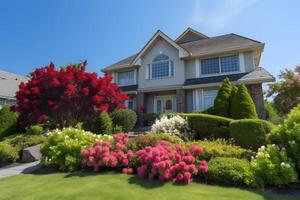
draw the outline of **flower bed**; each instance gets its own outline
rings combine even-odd
[[[159,141],[153,146],[148,146],[140,150],[135,153],[127,149],[128,138],[127,134],[120,133],[114,135],[114,141],[110,143],[107,141],[97,142],[90,148],[85,149],[81,152],[83,164],[88,167],[93,167],[94,171],[98,171],[102,168],[118,169],[124,173],[130,174],[136,171],[139,177],[151,179],[159,178],[160,180],[167,181],[171,181],[174,183],[178,183],[189,184],[191,181],[193,176],[206,172],[208,168],[206,160],[200,160],[200,156],[202,152],[202,148],[196,145],[192,145],[188,149],[178,144],[174,145],[166,141]]]

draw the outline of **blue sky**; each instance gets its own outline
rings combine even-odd
[[[25,75],[32,71],[37,67],[46,66],[51,60],[58,66],[76,62],[85,59],[89,61],[88,70],[100,73],[101,68],[139,51],[156,31],[160,29],[174,39],[189,26],[209,36],[213,36],[231,33],[236,33],[267,43],[261,60],[261,65],[270,71],[273,75],[277,75],[280,70],[287,67],[291,68],[300,63],[300,1],[294,0],[287,1],[255,0],[189,0],[182,1],[168,0],[108,0],[104,1],[96,0],[18,0],[1,0],[0,9],[0,69]]]

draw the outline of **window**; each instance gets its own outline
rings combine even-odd
[[[117,75],[118,79],[117,79],[118,81],[118,83],[117,81],[118,85],[130,85],[134,84],[134,71],[127,71],[123,72],[118,72]]]
[[[193,91],[194,99],[193,97],[194,105],[194,110],[198,110],[201,111],[210,107],[214,105],[214,101],[217,95],[218,91],[219,90],[213,89],[209,89],[203,90],[205,89],[197,89]]]
[[[152,79],[168,77],[174,76],[174,65],[173,61],[169,60],[169,58],[167,55],[163,54],[160,54],[154,58],[152,63],[148,65],[148,69],[146,69],[150,71],[149,76],[149,78]]]
[[[201,60],[201,73],[202,75],[213,74],[221,73],[234,72],[239,71],[239,56],[237,55],[233,55],[231,56],[219,57],[215,58],[205,59]]]
[[[201,60],[201,70],[202,74],[212,74],[219,73],[219,58],[213,58],[209,59]]]
[[[239,58],[236,54],[235,56],[230,56],[222,57],[220,58],[221,64],[221,70],[222,74],[224,72],[228,72],[239,71]]]
[[[125,101],[125,106],[129,109],[136,110],[135,104],[135,100],[134,99],[130,99]]]

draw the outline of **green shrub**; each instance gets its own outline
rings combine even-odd
[[[271,132],[268,136],[268,142],[270,143],[274,143],[284,147],[287,149],[288,156],[293,159],[294,163],[295,162],[298,173],[299,175],[300,173],[300,105],[296,106],[298,107],[293,108],[284,121],[284,122]]]
[[[19,157],[19,153],[17,149],[8,143],[6,142],[0,142],[0,166],[4,164],[10,163],[11,162],[15,162]]]
[[[273,124],[267,121],[258,119],[242,119],[240,120],[236,120],[231,122],[229,127],[231,136],[234,140],[236,144],[242,147],[257,150],[258,148],[266,143],[266,139],[268,132],[269,134],[274,126]]]
[[[37,125],[33,125],[26,129],[26,134],[31,135],[42,135],[44,133],[43,126],[39,124],[35,124]]]
[[[172,136],[168,134],[162,133],[153,133],[149,132],[147,133],[142,135],[138,135],[134,137],[129,139],[129,141],[127,145],[128,149],[129,149],[135,152],[135,151],[139,150],[148,146],[154,146],[157,141],[161,141],[162,140],[167,141],[174,144],[179,144],[183,142],[180,138],[176,136]]]
[[[214,113],[219,116],[230,117],[230,98],[232,90],[232,85],[228,78],[226,78],[223,82],[219,89],[218,93],[214,101]]]
[[[258,118],[255,105],[245,85],[243,84],[241,84],[237,86],[237,91],[233,93],[230,112],[231,113],[230,116],[235,119],[253,118],[254,119]]]
[[[229,125],[232,120],[228,118],[217,116],[207,114],[197,113],[176,113],[176,115],[178,115],[187,119],[189,126],[195,133],[195,139],[208,138],[219,138],[217,137],[230,138]]]
[[[0,143],[0,163],[7,163],[14,162],[19,159],[19,154],[22,149],[44,142],[46,139],[46,137],[42,135],[29,135],[21,134],[17,134],[15,135],[11,135],[7,137],[4,138]]]
[[[244,185],[242,184],[248,185],[252,183],[253,175],[251,171],[250,162],[244,159],[232,158],[226,158],[218,157],[210,160],[208,164],[208,170],[205,176],[208,181],[220,184],[233,185]]]
[[[266,185],[278,186],[278,187],[290,184],[290,183],[297,182],[297,173],[295,169],[295,166],[291,159],[288,158],[287,154],[285,149],[281,149],[277,146],[273,144],[274,145],[268,145],[267,147],[263,146],[258,150],[256,157],[252,159],[251,163],[251,167],[254,175],[254,180],[253,185],[257,187],[263,187]]]
[[[118,126],[122,127],[122,129],[126,132],[127,132],[131,131],[134,127],[136,123],[137,119],[136,111],[135,113],[133,110],[127,109],[120,109],[122,110],[118,110],[112,113],[112,118],[114,126]]]
[[[57,130],[50,133],[46,142],[42,145],[41,149],[42,157],[42,163],[47,166],[51,166],[58,167],[62,171],[72,171],[79,168],[81,165],[81,157],[80,153],[82,149],[86,147],[90,147],[96,140],[111,140],[113,136],[105,135],[96,135],[86,131],[78,129],[72,128],[66,128],[61,131]]]
[[[10,107],[8,104],[4,104],[6,105],[3,105],[2,109],[0,109],[0,139],[13,134],[18,133],[22,131],[17,122],[17,120],[18,118],[16,113],[11,111],[10,112]]]
[[[210,107],[200,112],[196,112],[196,113],[200,113],[214,115],[215,114],[214,107]]]
[[[220,157],[242,158],[244,158],[250,160],[251,156],[255,154],[253,151],[236,146],[229,141],[228,141],[224,139],[218,139],[211,141],[212,140],[208,140],[204,139],[206,140],[195,141],[186,143],[187,146],[190,146],[192,144],[197,144],[197,145],[202,147],[203,151],[200,158],[208,161],[213,158]]]
[[[155,113],[145,113],[143,116],[143,124],[146,126],[150,126],[154,123],[157,118],[159,118],[159,115]]]
[[[281,116],[279,116],[273,105],[274,104],[267,101],[264,102],[264,107],[266,114],[266,120],[267,120],[275,124],[277,124],[282,123],[283,119]]]
[[[40,144],[46,141],[47,137],[43,135],[33,135],[19,134],[15,134],[17,135],[12,135],[8,137],[5,138],[4,142],[7,142],[14,147],[19,151],[30,146],[34,146],[35,145]]]
[[[95,127],[95,133],[99,134],[103,134],[110,135],[112,134],[113,125],[112,120],[108,113],[107,112],[103,112],[97,117]]]

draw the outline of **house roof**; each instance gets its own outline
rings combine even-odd
[[[118,88],[120,88],[122,92],[135,91],[136,91],[138,87],[137,83],[136,85],[122,86]]]
[[[152,44],[159,38],[161,38],[165,40],[173,46],[178,50],[181,52],[183,57],[189,55],[189,52],[188,52],[182,47],[170,38],[165,34],[162,31],[158,30],[153,36],[141,50],[138,54],[133,61],[133,63],[136,63],[141,56],[149,49],[147,48],[151,48]]]
[[[134,54],[134,55],[128,57],[111,65],[106,67],[103,69],[101,70],[104,71],[109,71],[123,68],[131,66],[131,65],[133,61],[137,55],[138,54]]]
[[[189,27],[190,28],[188,28],[179,36],[178,37],[175,41],[176,43],[180,44],[193,41],[202,39],[209,38],[209,37]]]
[[[180,45],[184,48],[189,52],[190,52],[192,57],[198,56],[202,56],[204,55],[220,53],[228,51],[239,50],[249,48],[253,48],[258,47],[262,48],[264,47],[264,43],[247,38],[236,34],[231,33],[226,35],[218,36],[199,40],[185,43],[181,44]]]
[[[233,33],[214,37],[209,37],[190,28],[185,31],[174,41],[162,32],[158,30],[141,50],[140,52],[102,69],[102,71],[110,71],[123,68],[131,67],[137,65],[139,59],[146,51],[155,42],[157,38],[162,38],[164,39],[180,51],[182,58],[187,57],[195,57],[211,55],[220,53],[224,53],[237,50],[250,49],[258,48],[262,50],[264,47],[264,43],[242,36]]]
[[[275,78],[268,72],[263,68],[259,67],[254,70],[250,72],[241,73],[235,74],[224,75],[218,76],[214,76],[198,78],[187,79],[184,84],[184,86],[195,85],[205,84],[218,83],[222,82],[227,77],[230,81],[235,82],[241,82],[245,83],[254,82],[271,82],[275,80]]]
[[[27,78],[23,77],[23,76],[8,72],[0,70],[0,98],[13,99],[15,98],[16,92],[18,90],[20,82],[26,82],[27,80]]]

